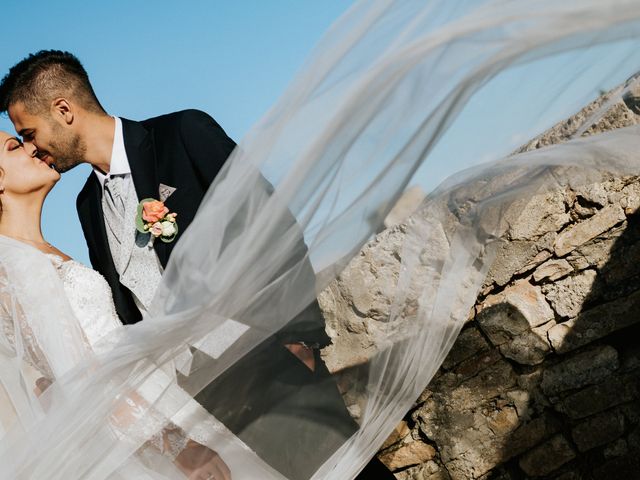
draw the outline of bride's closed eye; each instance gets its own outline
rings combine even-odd
[[[17,149],[21,148],[24,146],[22,142],[19,139],[15,138],[9,138],[6,143],[6,147],[9,151],[13,151]]]

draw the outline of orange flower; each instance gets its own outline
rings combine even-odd
[[[154,223],[162,220],[169,211],[162,201],[152,200],[154,201],[145,202],[143,205],[143,210],[142,214],[143,220],[147,222]]]

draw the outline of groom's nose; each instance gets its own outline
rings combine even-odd
[[[38,150],[34,144],[29,142],[25,142],[24,145],[25,151],[32,157],[33,157],[37,156],[38,152]]]

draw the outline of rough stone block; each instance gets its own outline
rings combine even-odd
[[[576,317],[582,310],[584,302],[590,295],[597,276],[596,271],[590,269],[582,271],[578,274],[565,278],[554,283],[543,285],[542,290],[553,309],[560,317],[571,318]]]
[[[630,295],[592,308],[581,313],[577,318],[560,323],[549,330],[549,338],[554,349],[560,353],[565,353],[581,346],[586,345],[613,332],[634,324],[640,321],[640,290]]]
[[[379,455],[379,459],[391,470],[393,471],[420,464],[433,459],[436,455],[436,451],[431,445],[418,441],[412,441],[403,444],[398,448],[393,448]]]
[[[554,250],[557,256],[562,257],[568,254],[576,248],[608,230],[626,219],[624,211],[619,205],[609,205],[591,217],[584,221],[571,226],[566,229],[558,235],[554,245]]]
[[[544,371],[541,386],[544,393],[548,395],[556,395],[562,392],[601,382],[613,373],[618,367],[618,352],[612,347],[606,346],[592,348],[577,354],[559,363],[548,368]]]
[[[618,412],[604,412],[588,419],[572,428],[572,437],[580,452],[584,452],[599,446],[604,445],[617,439],[624,433],[624,417]]]
[[[434,462],[433,461],[429,461],[424,464],[406,469],[395,474],[396,480],[450,480],[451,478],[446,470]]]
[[[576,196],[583,200],[586,203],[602,208],[608,203],[608,185],[604,183],[597,183],[595,184],[589,184],[580,186],[575,189]]]
[[[526,474],[532,476],[539,476],[548,475],[576,457],[576,453],[573,448],[564,436],[558,434],[551,438],[551,439],[523,455],[520,460],[519,465]]]
[[[555,281],[564,277],[573,272],[573,268],[566,259],[552,259],[542,264],[534,271],[533,276],[534,281],[539,283],[544,280],[549,281]]]
[[[536,365],[542,363],[546,356],[551,350],[549,342],[547,338],[547,331],[555,325],[554,320],[546,324],[514,337],[510,342],[504,343],[499,347],[500,351],[505,357],[515,361],[520,364],[525,365]]]
[[[379,450],[384,450],[395,445],[399,443],[411,434],[411,430],[408,425],[406,421],[403,420],[398,424],[382,446]]]
[[[567,260],[575,270],[583,270],[591,267],[600,268],[607,264],[610,258],[611,252],[618,239],[619,235],[612,235],[610,230],[607,236],[600,236],[577,248],[566,257]]]
[[[503,286],[510,282],[515,273],[527,265],[533,262],[539,252],[539,250],[534,241],[516,241],[502,243],[499,247],[494,261],[489,270],[487,277],[487,283],[495,282],[498,286]]]
[[[566,397],[555,405],[555,409],[573,419],[580,419],[597,413],[627,402],[631,402],[640,397],[639,379],[629,376],[612,376],[602,383],[588,387],[580,391]]]
[[[518,270],[515,274],[517,275],[521,275],[531,270],[532,270],[552,257],[554,255],[550,251],[542,250],[531,260]]]
[[[517,379],[512,367],[508,362],[503,360],[497,362],[490,368],[484,369],[480,373],[461,384],[459,387],[450,392],[450,398],[452,402],[458,402],[464,408],[469,408],[481,402],[495,398],[505,391],[516,385]]]
[[[493,349],[479,354],[466,360],[458,365],[453,371],[459,380],[463,382],[495,364],[497,362],[503,359],[498,349]]]
[[[510,228],[507,234],[513,240],[529,239],[534,237],[538,237],[549,232],[557,232],[571,220],[568,212],[564,195],[562,191],[553,191],[514,203],[511,209],[516,220],[511,222]]]
[[[457,365],[467,359],[474,356],[480,352],[486,351],[491,348],[482,334],[475,328],[467,328],[461,332],[451,350],[443,363],[443,368],[449,369]]]
[[[554,319],[554,313],[542,294],[540,288],[531,284],[526,279],[506,288],[502,293],[488,296],[479,308],[476,317],[477,322],[494,345],[500,345],[523,333],[528,332],[533,328],[544,324]]]
[[[456,480],[461,480],[471,478],[477,478],[492,470],[504,461],[504,446],[519,424],[519,420],[514,408],[508,406],[498,410],[491,410],[487,409],[476,413],[473,427],[465,433],[459,432],[456,441],[441,449],[441,457],[452,478]]]
[[[519,427],[512,435],[505,446],[505,459],[519,455],[529,450],[559,431],[561,424],[557,417],[548,414],[541,417],[538,417]]]

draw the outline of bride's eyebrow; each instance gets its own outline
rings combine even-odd
[[[20,142],[22,141],[16,137],[9,137],[3,142],[3,146],[7,144],[9,141],[14,140]]]

